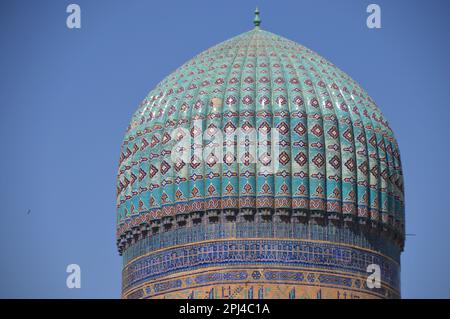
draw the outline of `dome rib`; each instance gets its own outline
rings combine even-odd
[[[353,213],[354,215],[359,217],[358,210],[359,201],[358,194],[357,184],[359,180],[358,174],[358,170],[360,163],[359,163],[357,154],[358,148],[356,148],[357,142],[355,130],[357,129],[356,123],[357,123],[354,119],[355,114],[352,110],[351,104],[345,95],[347,90],[345,85],[342,81],[342,77],[338,78],[339,88],[339,93],[342,97],[342,103],[347,107],[348,111],[348,119],[350,123],[349,130],[351,127],[351,136],[353,148],[351,160],[352,158],[355,163],[354,170],[352,173],[352,177],[354,180],[352,187],[352,190],[355,194],[355,199],[352,204],[354,205],[355,210]]]
[[[222,96],[222,107],[225,111],[226,100],[228,96],[228,92],[231,79],[233,78],[232,73],[233,68],[232,67],[235,63],[236,59],[238,55],[237,51],[233,56],[233,57],[229,65],[227,75],[225,78],[225,89]],[[221,195],[223,198],[226,193],[226,189],[230,182],[229,178],[225,180],[228,183],[224,183],[224,169],[225,171],[229,170],[223,165],[227,165],[223,163],[220,167],[221,167],[221,174],[220,178],[221,186]],[[222,115],[221,118],[221,126],[222,130],[226,124]],[[227,208],[223,201],[220,201],[221,209],[224,210]],[[224,161],[225,156],[227,156],[226,148],[222,153],[222,161]],[[223,140],[226,141],[225,136],[223,136]]]
[[[364,169],[367,171],[369,164],[366,133],[364,121],[361,115],[360,108],[361,103],[356,101],[352,93],[350,93],[350,97],[349,101],[352,101],[352,104],[355,111],[353,112],[357,117],[356,121],[358,124],[358,136],[354,135],[355,144],[358,143],[362,149],[362,151],[358,151],[356,152],[357,164],[357,190],[358,192],[357,197],[358,213],[357,211],[358,217],[364,218],[368,216],[368,202],[367,200],[368,196],[366,187],[358,187],[359,184],[364,186],[369,184],[368,174],[364,174]],[[350,91],[353,91],[354,88],[352,84],[350,86]],[[357,155],[361,152],[364,154]]]
[[[316,77],[316,70],[317,66],[314,62],[311,57],[310,60],[305,59],[304,65],[308,66],[304,70],[307,79],[312,80],[310,85],[312,93],[307,104],[313,117],[317,115],[317,119],[312,123],[316,123],[311,128],[310,133],[314,135],[314,130],[317,124],[321,129],[320,137],[318,137],[318,141],[321,145],[326,146],[325,137],[325,131],[324,116],[322,108],[322,94],[318,93],[320,91],[317,87],[317,83],[322,79]],[[322,212],[328,212],[328,197],[327,199],[328,187],[327,182],[329,174],[327,171],[327,154],[325,147],[316,147],[320,149],[320,153],[316,153],[322,156],[324,164],[322,165],[320,173],[324,176],[321,183],[317,184],[323,189],[324,197],[323,195],[322,206],[318,210]],[[317,165],[310,161],[313,167]],[[312,103],[316,103],[316,106]],[[313,144],[309,145],[313,147]],[[311,174],[309,178],[312,178]],[[315,190],[311,190],[312,193]]]
[[[293,159],[292,163],[294,163],[295,158],[300,155],[305,158],[310,158],[309,146],[309,140],[307,132],[307,129],[309,126],[307,107],[308,100],[305,95],[306,90],[302,78],[297,70],[294,63],[293,64],[298,83],[296,85],[299,91],[295,98],[298,100],[296,114],[291,114],[291,124],[294,118],[296,125],[290,128],[294,130],[301,124],[300,128],[305,130],[304,134],[300,137],[297,143],[303,142],[304,146],[298,146],[297,150],[296,155],[291,157]],[[309,181],[310,171],[310,167],[309,162],[306,162],[306,165],[299,165],[300,168],[306,170],[304,173],[306,177],[300,177],[301,181],[298,187],[295,187],[297,193],[303,185],[304,187],[304,193],[303,197],[307,202],[298,208],[309,211],[310,207],[310,185]],[[297,149],[291,145],[291,152]],[[300,120],[296,121],[298,117]],[[300,199],[300,204],[302,201]],[[295,136],[295,132],[293,135]]]
[[[267,131],[266,137],[267,143],[265,150],[267,154],[266,161],[269,161],[269,155],[270,157],[271,168],[274,163],[272,143],[273,127],[274,127],[273,116],[272,112],[270,108],[273,100],[272,91],[273,93],[271,82],[272,76],[270,73],[270,68],[266,67],[271,64],[267,53],[267,44],[263,39],[261,48],[265,52],[262,56],[262,62],[258,62],[256,69],[257,79],[256,77],[257,98],[256,103],[261,105],[260,111],[256,110],[258,122],[257,123],[257,129],[264,129],[265,126]],[[266,198],[258,204],[257,202],[257,208],[262,209],[275,209],[275,192],[274,194],[275,186],[275,179],[273,174],[269,174],[265,173],[262,178],[261,176],[262,186],[257,190],[262,192],[261,197]],[[268,78],[267,82],[262,80]],[[266,94],[268,90],[271,94]],[[273,170],[268,170],[273,173]],[[265,187],[265,190],[261,187]]]
[[[237,142],[238,143],[236,152],[238,159],[237,167],[239,194],[239,202],[238,209],[254,207],[256,203],[256,198],[250,193],[255,191],[255,180],[250,175],[243,179],[243,170],[249,171],[251,174],[255,174],[254,169],[252,172],[252,166],[251,161],[246,169],[240,161],[246,153],[242,154],[240,152],[242,149],[240,145],[239,136]],[[254,38],[254,32],[250,32],[251,37],[248,41],[244,57],[242,58],[240,72],[240,81],[239,83],[240,89],[237,95],[237,100],[238,126],[239,128],[243,128],[245,124],[249,123],[251,127],[255,127],[251,120],[252,120],[252,116],[243,115],[243,92],[245,92],[245,85],[243,79],[247,62],[249,49]],[[251,187],[247,192],[246,188],[248,184]],[[247,146],[244,151],[247,152]]]

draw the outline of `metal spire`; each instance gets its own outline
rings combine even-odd
[[[259,14],[260,13],[258,8],[256,8],[255,11],[255,16],[253,22],[256,28],[260,28],[259,27],[261,23],[261,20]]]

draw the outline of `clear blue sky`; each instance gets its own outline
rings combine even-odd
[[[121,140],[131,115],[145,95],[161,80],[181,64],[207,48],[252,28],[253,10],[257,4],[261,9],[262,27],[309,47],[334,63],[361,84],[375,100],[390,123],[399,142],[405,175],[407,232],[417,235],[407,237],[405,252],[402,256],[402,292],[404,297],[450,297],[450,175],[449,171],[450,149],[450,36],[450,1],[313,0],[303,1],[243,0],[137,1],[105,0],[37,1],[1,0],[0,5],[0,136],[2,148],[0,155],[1,252],[0,275],[0,297],[57,297],[116,298],[120,296],[121,263],[115,247],[115,183]],[[71,3],[80,4],[82,12],[82,29],[70,31],[66,26],[66,6]],[[366,6],[374,2],[382,8],[382,30],[369,30],[366,26]],[[82,289],[67,289],[65,267],[72,263],[80,264],[82,272]]]

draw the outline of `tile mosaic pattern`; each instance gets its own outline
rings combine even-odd
[[[199,287],[211,287],[223,284],[239,284],[244,287],[253,284],[266,287],[274,285],[287,284],[291,287],[306,286],[330,286],[336,288],[359,292],[365,291],[376,296],[399,297],[399,264],[384,256],[354,247],[342,246],[330,243],[283,240],[230,240],[199,242],[194,245],[175,247],[151,253],[131,262],[124,267],[122,286],[124,297],[132,295],[138,290],[148,296],[162,295],[175,291],[196,293]],[[366,282],[367,274],[366,269],[369,264],[379,264],[381,269],[382,289],[368,289]]]
[[[123,255],[122,293],[124,298],[400,298],[400,256],[404,243],[404,199],[403,178],[399,150],[391,128],[372,99],[354,80],[318,54],[294,42],[259,28],[258,12],[254,29],[208,49],[181,66],[156,86],[142,102],[132,118],[122,144],[117,182],[117,240],[119,252]],[[366,287],[367,265],[378,264],[382,272],[382,287],[374,290]],[[184,158],[173,156],[180,151],[184,151]]]
[[[404,226],[403,182],[399,150],[392,131],[377,106],[362,88],[346,74],[314,52],[296,43],[266,31],[254,29],[206,50],[183,65],[160,83],[149,93],[133,116],[122,145],[117,182],[117,236],[122,235],[136,225],[180,213],[213,209],[258,207],[317,210],[338,216],[350,216],[382,224],[403,236]],[[239,164],[227,151],[226,144],[238,149],[236,140],[224,141],[223,163],[216,157],[199,158],[194,151],[206,143],[201,137],[205,131],[205,139],[212,139],[217,131],[233,132],[239,129],[254,128],[258,134],[279,134],[279,156],[259,152],[256,164],[242,152]],[[192,139],[192,155],[188,162],[172,162],[171,153],[178,140],[184,137],[176,134],[178,128],[186,128]],[[276,171],[268,173],[263,169],[273,161],[278,161]]]

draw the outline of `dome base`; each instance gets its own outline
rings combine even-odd
[[[373,251],[354,246],[315,240],[283,239],[231,239],[209,240],[157,250],[131,260],[125,266],[123,272],[123,298],[179,298],[212,299],[237,298],[247,299],[282,298],[325,298],[348,299],[377,298],[399,298],[399,264],[388,257]],[[367,286],[367,279],[371,272],[366,272],[369,264],[379,265],[381,272],[381,288],[371,288]]]

